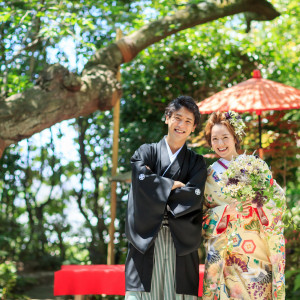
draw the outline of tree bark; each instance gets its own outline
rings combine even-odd
[[[140,51],[165,38],[182,30],[212,21],[219,18],[240,13],[247,13],[247,22],[250,22],[249,18],[264,20],[271,20],[280,15],[267,0],[222,0],[208,1],[190,5],[186,9],[177,11],[165,17],[144,26],[132,34],[104,48],[97,51],[86,65],[81,75],[72,74],[65,68],[58,64],[52,65],[41,74],[35,86],[21,93],[13,95],[0,102],[0,156],[8,145],[15,143],[64,120],[87,115],[99,109],[104,110],[111,109],[114,105],[115,94],[121,94],[121,86],[116,77],[117,68],[123,63],[131,61]]]

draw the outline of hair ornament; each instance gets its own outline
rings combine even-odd
[[[239,137],[241,140],[244,134],[245,135],[244,129],[246,126],[241,117],[237,112],[231,111],[229,111],[225,113],[226,120],[227,119],[233,127],[235,132]]]

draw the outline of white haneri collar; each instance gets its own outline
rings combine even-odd
[[[172,165],[173,162],[176,158],[183,146],[173,154],[170,148],[166,139],[166,135],[165,138],[165,140],[166,144],[169,157],[169,158],[171,162]]]

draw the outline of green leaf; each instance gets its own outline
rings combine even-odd
[[[300,289],[300,274],[298,274],[295,279],[294,284],[294,291],[296,291]]]
[[[285,278],[288,279],[292,276],[296,274],[300,273],[300,269],[296,269],[298,270],[289,270],[285,272]]]
[[[4,22],[3,23],[7,22],[10,18],[11,16],[11,12],[1,12],[0,15],[0,23]]]

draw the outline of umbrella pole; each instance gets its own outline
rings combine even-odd
[[[262,160],[263,159],[263,155],[262,140],[262,132],[261,119],[261,115],[259,112],[258,116],[259,126],[259,151],[258,149],[259,156]]]
[[[262,141],[261,143],[262,136],[261,121],[261,115],[258,115],[259,125],[259,147],[261,150],[262,146]]]

